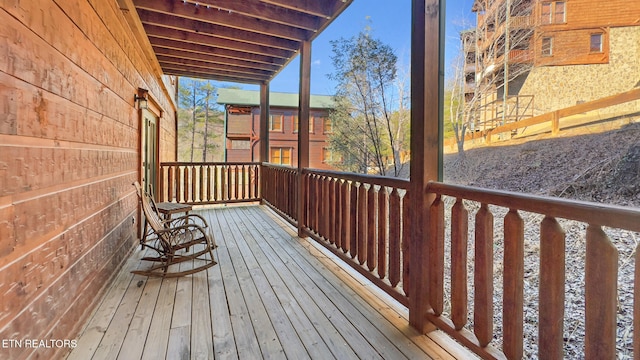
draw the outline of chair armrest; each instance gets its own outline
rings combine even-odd
[[[205,219],[201,216],[197,214],[189,214],[173,218],[165,221],[165,224],[169,227],[179,226],[183,224],[189,223],[189,221],[198,220],[194,222],[199,224],[199,225],[206,228],[208,225]]]

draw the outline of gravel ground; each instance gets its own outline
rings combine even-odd
[[[619,129],[597,134],[567,134],[573,136],[467,150],[463,156],[456,154],[445,156],[445,182],[574,199],[636,207],[640,207],[640,123],[632,123]],[[566,280],[564,334],[565,359],[584,359],[584,269],[586,223],[558,219],[566,233]],[[640,233],[606,228],[605,231],[619,252],[618,291],[618,359],[632,358],[633,277],[635,250],[640,240]],[[521,213],[525,226],[525,307],[524,312],[525,358],[538,358],[537,342],[539,259],[539,226],[542,216],[538,214]],[[494,249],[494,347],[501,348],[502,328],[502,293],[503,257],[502,221],[508,209],[490,206],[494,219],[495,244]],[[469,212],[469,239],[473,238],[473,218],[480,204],[466,201],[465,205]],[[469,284],[473,284],[473,244],[469,243],[468,257]],[[469,330],[473,330],[473,289],[469,289]],[[445,199],[448,215],[454,199]],[[449,256],[450,246],[448,242],[445,255]]]

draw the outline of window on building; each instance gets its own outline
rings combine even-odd
[[[323,133],[326,134],[332,133],[332,123],[331,119],[327,117],[323,117]]]
[[[560,24],[566,22],[566,1],[552,1],[550,2],[543,2],[541,5],[541,24]]]
[[[541,20],[542,24],[550,24],[551,22],[551,12],[552,4],[550,3],[542,3],[541,6]]]
[[[297,115],[294,115],[293,120],[293,131],[294,133],[298,133],[299,129],[299,120]],[[309,133],[313,133],[314,125],[314,117],[312,116],[310,116],[309,121]]]
[[[554,23],[565,23],[566,21],[566,15],[565,6],[566,6],[564,1],[557,1],[555,2],[554,3]]]
[[[322,162],[325,163],[331,163],[339,160],[339,157],[332,151],[328,148],[324,147],[322,149]]]
[[[603,34],[599,33],[600,34],[591,34],[590,39],[590,52],[602,52],[603,50]]]
[[[269,130],[272,131],[278,131],[282,132],[283,130],[283,121],[284,115],[275,113],[276,114],[271,113],[269,117]]]
[[[270,162],[276,164],[291,165],[291,148],[273,147],[270,151]]]
[[[542,39],[542,53],[541,51],[542,56],[552,56],[553,54],[553,38],[551,37],[545,37],[543,38]]]

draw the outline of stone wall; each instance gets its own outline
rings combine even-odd
[[[0,177],[0,359],[32,358],[37,359],[59,359],[69,343],[55,341],[73,340],[109,282],[137,243],[138,202],[131,182],[140,179],[140,120],[133,98],[139,88],[147,89],[162,111],[160,122],[160,160],[175,160],[175,104],[171,95],[176,91],[159,75],[157,64],[150,63],[116,1],[92,0],[55,0],[21,1],[0,1]]]
[[[628,91],[640,85],[640,25],[631,27],[615,28],[610,29],[610,60],[608,64],[557,66],[544,66],[533,68],[519,93],[523,95],[535,94],[535,114],[537,115],[589,101]],[[600,114],[604,116],[611,115],[613,116],[640,112],[640,100],[600,110]]]

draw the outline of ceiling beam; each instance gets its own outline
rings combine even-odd
[[[167,65],[162,67],[165,74],[170,75],[189,77],[193,77],[217,80],[220,81],[224,81],[248,83],[260,83],[268,80],[268,78],[260,76],[241,75],[219,71],[202,71],[184,67]]]
[[[243,30],[235,29],[210,23],[183,18],[150,11],[142,9],[138,9],[138,13],[141,20],[144,25],[150,24],[172,28],[178,30],[203,34],[214,34],[217,38],[221,38],[259,45],[268,46],[281,49],[295,51],[299,48],[299,42],[247,31]]]
[[[204,6],[195,6],[195,4],[189,3],[178,2],[171,0],[135,0],[136,8],[164,14],[177,17],[199,21],[254,33],[282,38],[297,41],[308,39],[314,32],[290,26],[251,17],[238,13],[221,10]]]
[[[259,0],[262,2],[308,14],[322,17],[325,19],[329,19],[334,13],[335,7],[337,3],[341,4],[345,1],[339,0],[324,1],[312,0]]]
[[[189,49],[170,46],[164,46],[161,44],[154,44],[153,48],[157,56],[158,55],[163,55],[175,57],[181,57],[189,59],[204,61],[212,63],[225,64],[230,64],[234,66],[272,71],[276,71],[282,66],[268,63],[263,63],[236,58],[231,58],[219,56],[198,51],[192,51]],[[167,40],[163,40],[163,42],[170,42]]]
[[[215,37],[207,35],[168,28],[147,24],[145,29],[150,40],[155,41],[155,39],[166,39],[186,43],[196,44],[210,47],[210,49],[221,49],[220,53],[225,52],[221,50],[227,50],[230,56],[237,55],[244,53],[250,55],[261,55],[269,58],[268,62],[276,59],[275,63],[281,64],[295,53],[293,50],[285,50],[264,46]]]
[[[200,60],[189,59],[166,55],[157,54],[157,58],[161,65],[170,64],[180,66],[197,68],[201,68],[205,70],[216,70],[227,71],[231,73],[255,75],[269,76],[273,75],[273,71],[264,70],[241,67],[237,67],[232,65],[226,64],[213,63]]]
[[[291,11],[289,9],[277,7],[270,4],[263,3],[258,0],[245,0],[241,1],[235,0],[186,0],[190,3],[196,3],[204,7],[209,6],[217,9],[235,12],[244,15],[272,22],[312,31],[317,31],[320,26],[320,17],[310,14]]]

